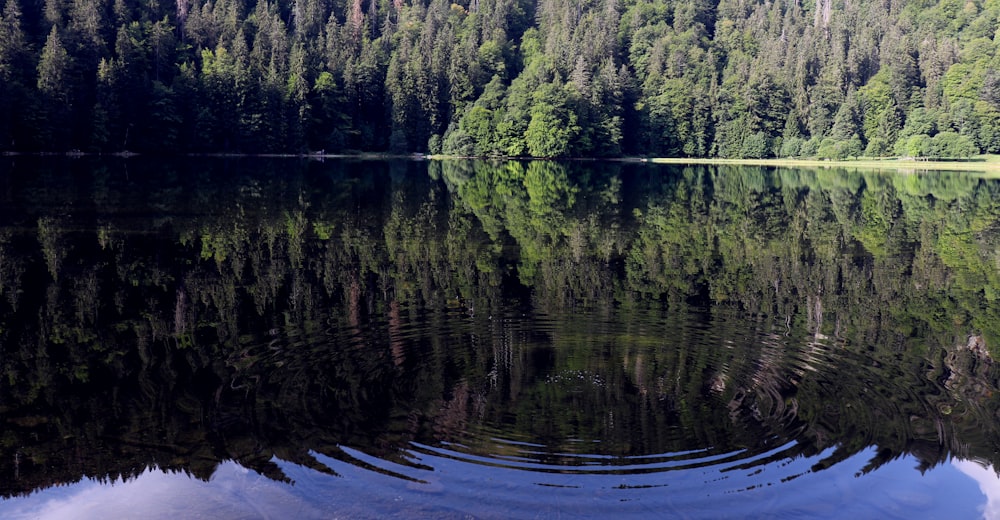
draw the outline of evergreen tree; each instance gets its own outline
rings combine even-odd
[[[416,4],[395,0],[223,0],[131,3],[123,0],[4,0],[0,27],[0,147],[27,150],[85,148],[100,150],[299,152],[310,150],[432,151],[480,155],[553,155],[612,156],[622,154],[748,157],[817,153],[826,139],[825,151],[839,156],[861,143],[864,155],[882,156],[942,132],[953,132],[971,141],[978,152],[1000,152],[1000,71],[994,39],[1000,6],[975,1],[960,9],[955,2],[795,2],[579,0],[436,0]]]
[[[35,108],[39,117],[36,128],[36,145],[42,149],[51,150],[62,148],[66,149],[70,133],[66,127],[71,111],[71,86],[68,81],[70,62],[69,55],[63,44],[57,27],[53,26],[43,47],[37,69],[37,88],[40,95]]]
[[[18,0],[7,0],[0,15],[0,150],[17,148],[19,136],[25,133],[24,121],[29,79],[24,76],[28,69],[29,47],[23,27],[23,16]]]

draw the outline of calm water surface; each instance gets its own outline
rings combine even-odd
[[[994,359],[1000,348],[1000,183],[968,175],[610,163],[236,160],[153,161],[7,157],[0,164],[0,513],[2,518],[672,518],[1000,518],[1000,379]]]

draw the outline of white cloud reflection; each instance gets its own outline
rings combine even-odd
[[[225,462],[218,467],[208,483],[181,473],[165,473],[157,469],[149,469],[136,478],[125,481],[118,480],[110,484],[89,480],[62,487],[53,488],[0,505],[0,517],[8,519],[67,520],[146,519],[210,518],[215,519],[321,518],[322,514],[293,493],[293,488],[273,481],[233,462]]]
[[[978,462],[971,460],[965,460],[953,459],[952,463],[957,469],[977,482],[981,491],[987,498],[987,502],[982,511],[984,520],[1000,520],[1000,477],[995,469],[990,465],[985,466]]]

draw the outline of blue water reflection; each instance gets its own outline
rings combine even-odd
[[[642,474],[560,474],[484,466],[424,452],[413,459],[431,468],[417,470],[379,460],[354,450],[344,450],[355,458],[416,479],[407,480],[371,471],[354,464],[314,453],[316,459],[336,474],[330,474],[274,458],[293,483],[280,483],[230,461],[219,466],[208,482],[182,474],[150,469],[129,481],[99,482],[90,480],[46,490],[0,503],[0,518],[39,520],[130,518],[163,519],[190,518],[240,519],[251,518],[552,518],[667,517],[701,519],[730,517],[807,518],[923,518],[1000,518],[1000,479],[994,470],[973,461],[957,459],[920,474],[912,457],[899,458],[866,475],[859,472],[875,454],[873,450],[863,451],[819,474],[810,469],[829,453],[778,462],[749,471],[733,470],[724,466]]]

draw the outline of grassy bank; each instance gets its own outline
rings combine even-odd
[[[964,160],[945,161],[904,159],[864,159],[839,161],[825,160],[769,159],[702,159],[680,158],[652,158],[649,162],[668,164],[723,164],[783,167],[807,167],[871,169],[894,170],[904,172],[931,171],[965,171],[985,174],[992,177],[1000,177],[1000,155],[983,155]]]

